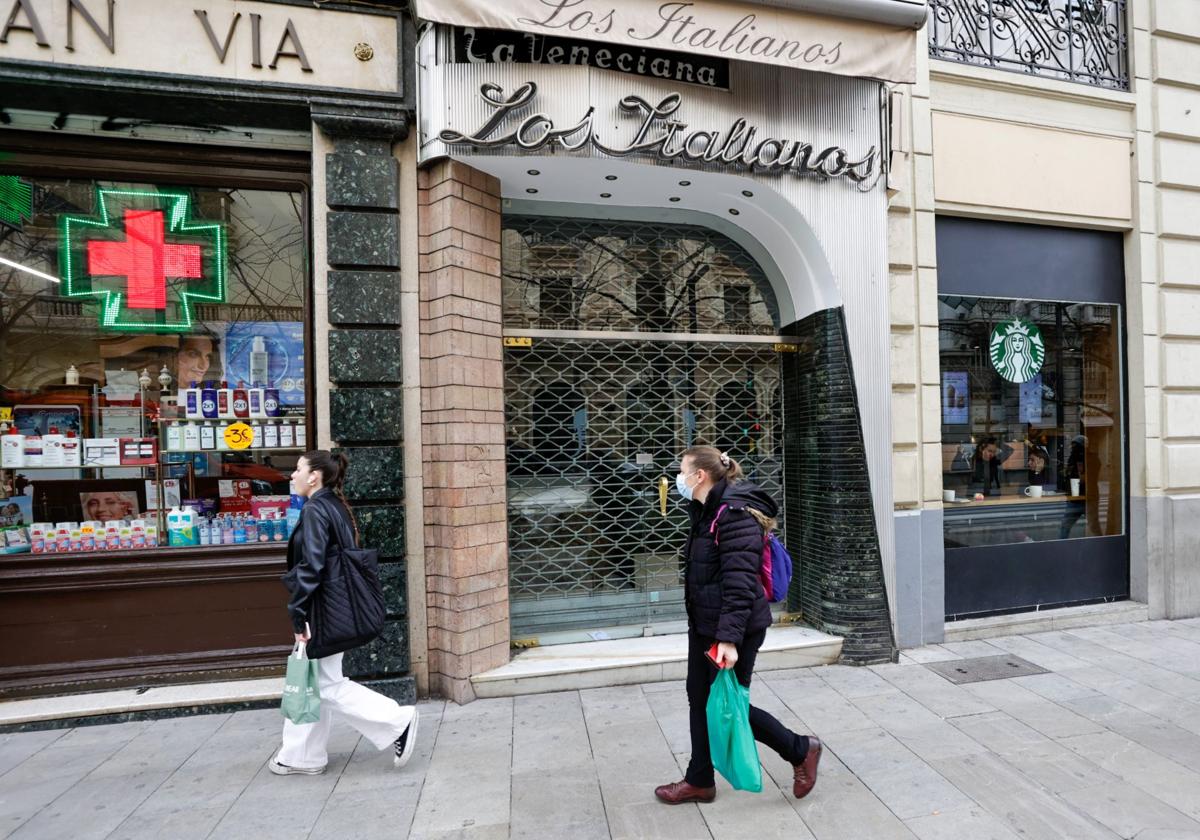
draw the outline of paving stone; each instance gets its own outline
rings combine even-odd
[[[967,692],[963,687],[953,684],[938,674],[924,667],[910,667],[890,664],[871,667],[874,671],[890,683],[940,717],[945,718],[983,713],[994,710],[994,706]]]
[[[10,835],[15,840],[34,840],[38,838],[71,837],[77,840],[101,839],[107,837],[146,799],[206,740],[223,724],[227,716],[208,715],[159,721],[148,726],[136,737]]]
[[[1116,840],[1116,836],[1085,815],[1074,810],[1052,793],[1029,779],[1019,768],[994,755],[986,754],[973,754],[931,761],[932,766],[947,779],[1024,840]]]
[[[1144,792],[1128,786],[1101,785],[1061,794],[1065,800],[1123,838],[1189,840],[1200,836],[1200,824]]]
[[[845,698],[851,699],[893,692],[897,690],[869,668],[861,668],[841,666],[823,666],[813,669],[814,673]]]
[[[60,738],[64,736],[70,730],[45,730],[41,731],[11,733],[0,736],[0,776],[5,774]]]
[[[811,731],[822,736],[833,732],[872,728],[876,725],[863,713],[848,702],[846,698],[822,682],[818,685],[783,683],[772,686],[772,690],[787,707],[810,727]]]
[[[1090,664],[1085,660],[1059,650],[1040,641],[1036,637],[1020,636],[1002,637],[989,640],[991,644],[1004,650],[1017,655],[1035,664],[1053,671],[1061,671],[1079,667],[1085,667]]]
[[[906,825],[922,840],[961,840],[966,837],[975,840],[1021,840],[1018,836],[1008,829],[999,819],[975,805],[956,809],[907,820]]]
[[[1064,739],[1061,744],[1119,776],[1127,783],[1144,791],[1170,805],[1191,818],[1200,821],[1200,775],[1122,736],[1112,732]]]
[[[472,834],[486,836],[490,833],[507,837],[510,823],[513,699],[477,700],[465,706],[447,704],[443,713],[435,747],[436,760],[430,764],[412,826],[412,836],[438,837],[468,829]],[[469,779],[469,796],[463,785]]]
[[[964,658],[959,655],[950,651],[939,645],[930,645],[925,647],[910,649],[903,652],[903,655],[916,663],[922,664],[931,662],[944,661],[955,659]]]
[[[1051,738],[1058,738],[1101,731],[1103,727],[1057,704],[1047,700],[1027,689],[1009,680],[970,684],[966,687],[969,691],[1005,712]]]
[[[679,769],[643,693],[620,688],[586,690],[580,693],[602,791],[610,832],[613,837],[656,837],[688,839],[711,836],[695,805],[667,808],[653,798],[653,789],[660,784],[679,780]]]
[[[765,774],[764,787],[769,777],[817,840],[840,840],[847,836],[847,827],[852,825],[856,836],[873,840],[913,840],[914,836],[904,825],[864,783],[842,763],[832,749],[825,749],[820,763],[817,786],[804,800],[797,800],[791,795],[793,766],[769,750],[759,750]],[[773,685],[771,692],[761,694],[755,702],[795,732],[808,734],[811,730],[777,697]]]
[[[893,813],[903,820],[969,806],[970,800],[887,732],[879,729],[837,732],[823,740],[837,755]]]
[[[962,658],[971,658],[1001,655],[1006,652],[988,641],[978,640],[958,642],[943,642],[940,647],[946,651]]]
[[[9,772],[0,778],[0,837],[7,837],[66,792],[147,728],[149,724],[139,722],[89,727],[72,730],[22,763],[18,773]]]

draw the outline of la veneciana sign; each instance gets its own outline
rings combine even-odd
[[[607,45],[567,38],[486,29],[452,27],[451,32],[453,61],[457,63],[480,64],[520,63],[524,64],[588,66],[622,73],[689,83],[712,88],[725,89],[729,88],[729,61],[720,58],[640,47],[628,47],[612,44]]]
[[[0,0],[0,61],[19,60],[111,70],[150,72],[248,82],[262,82],[383,92],[398,90],[397,18],[390,16],[243,0],[119,0]]]
[[[799,140],[764,136],[759,129],[738,116],[726,130],[692,129],[689,124],[673,117],[683,105],[683,95],[670,92],[655,103],[635,94],[623,97],[618,104],[621,111],[640,120],[632,140],[623,144],[602,139],[595,131],[595,106],[589,106],[579,122],[560,127],[545,113],[519,114],[538,96],[535,82],[526,82],[509,95],[496,83],[482,84],[480,96],[495,113],[470,134],[446,128],[437,137],[449,146],[489,149],[511,146],[531,152],[555,145],[569,151],[593,149],[606,155],[621,157],[638,154],[652,155],[658,159],[757,172],[847,178],[867,191],[875,185],[881,170],[880,151],[873,145],[863,154],[852,154],[839,145],[817,149],[813,144]]]

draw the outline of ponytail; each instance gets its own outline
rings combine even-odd
[[[348,457],[342,452],[332,453],[326,450],[312,450],[302,456],[312,470],[321,474],[323,487],[327,488],[340,500],[352,524],[356,545],[360,539],[359,529],[351,507],[344,493],[344,481],[349,465]]]
[[[680,458],[691,458],[694,468],[706,471],[716,483],[724,479],[731,484],[735,484],[743,480],[745,476],[738,462],[725,453],[712,446],[706,445],[698,445],[687,449]]]

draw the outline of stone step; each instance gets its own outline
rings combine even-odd
[[[519,653],[506,665],[471,677],[476,697],[488,698],[685,679],[686,674],[687,634],[671,634],[639,638],[619,639],[537,647]],[[769,629],[755,665],[756,673],[837,663],[843,639],[807,627],[793,626],[776,626]]]
[[[282,692],[283,677],[148,687],[13,700],[0,702],[0,732],[123,722],[143,718],[150,719],[270,707],[279,704]]]
[[[1147,604],[1131,601],[1109,603],[1041,610],[1032,612],[960,620],[946,623],[944,642],[968,641],[1007,636],[1116,624],[1139,622],[1149,620]]]

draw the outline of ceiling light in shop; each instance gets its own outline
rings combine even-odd
[[[686,187],[691,185],[691,181],[687,180],[682,180],[678,182],[680,186]]]
[[[682,199],[679,198],[681,197],[673,196],[669,198],[670,203],[671,202],[678,202]]]
[[[742,190],[742,195],[746,197],[753,197],[753,192],[749,190]]]
[[[605,179],[609,181],[616,181],[618,176],[612,175],[607,175],[606,174]]]
[[[526,192],[530,194],[534,194],[538,193],[538,189],[534,188],[528,188],[527,187]]]
[[[727,211],[732,215],[739,215],[740,211],[734,208],[731,208]]]
[[[612,194],[607,192],[605,193],[601,193],[600,196],[602,198],[611,198]]]
[[[527,174],[533,176],[537,176],[541,174],[539,170],[533,169],[529,169],[531,170],[527,170]]]

